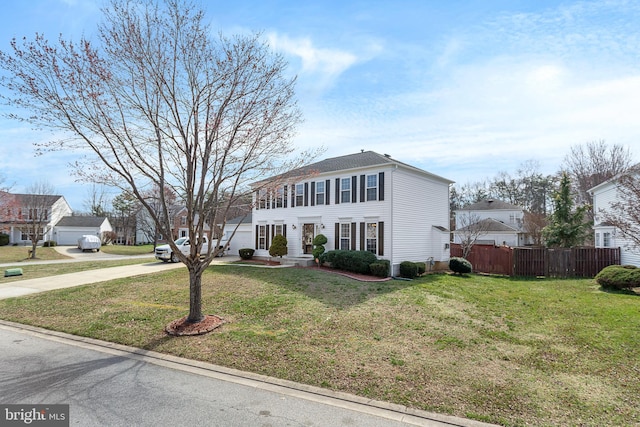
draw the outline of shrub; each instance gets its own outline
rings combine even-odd
[[[390,268],[390,261],[386,260],[379,260],[369,265],[369,267],[371,274],[377,277],[388,277]]]
[[[242,258],[240,259],[248,260],[252,258],[254,254],[255,250],[251,248],[243,248],[239,249],[239,256]]]
[[[456,257],[452,257],[449,262],[449,269],[455,273],[460,274],[460,275],[472,272],[472,264],[467,260],[463,258]]]
[[[426,263],[422,262],[416,262],[418,276],[425,274],[426,270]]]
[[[400,263],[399,270],[400,277],[405,278],[412,279],[418,276],[418,268],[415,262],[408,261],[404,261]]]
[[[4,246],[9,245],[10,241],[10,236],[7,234],[0,233],[0,246]]]
[[[320,259],[322,255],[325,251],[324,244],[326,244],[328,240],[326,236],[322,234],[317,234],[319,235],[316,235],[312,242],[314,246],[312,253],[315,261],[315,259]]]
[[[630,289],[636,287],[640,287],[640,268],[629,265],[619,266],[621,265],[614,265],[603,268],[595,277],[596,282],[605,288],[616,289],[620,290],[623,289]]]
[[[56,242],[51,240],[50,240],[43,242],[43,247],[52,247],[56,246]]]
[[[282,257],[283,255],[287,255],[288,251],[287,244],[287,239],[283,235],[279,234],[275,236],[274,235],[272,243],[269,249],[269,254],[273,257]]]
[[[322,263],[329,262],[333,268],[361,274],[370,274],[369,265],[378,261],[376,255],[368,251],[354,251],[336,250],[327,252],[321,256]]]

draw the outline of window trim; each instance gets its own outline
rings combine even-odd
[[[366,197],[366,201],[378,201],[378,174],[370,174],[365,176],[365,180],[366,190],[365,188]],[[375,182],[375,185],[370,185],[370,180],[372,177]]]
[[[351,195],[352,187],[351,189],[352,179],[350,178],[341,178],[340,181],[340,203],[350,203],[351,201]],[[345,183],[347,184],[346,189],[345,187]]]

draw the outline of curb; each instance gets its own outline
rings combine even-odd
[[[495,425],[467,419],[433,413],[407,407],[403,405],[374,400],[342,392],[334,391],[258,374],[247,372],[221,366],[128,346],[36,327],[3,320],[0,320],[0,328],[11,330],[91,350],[141,361],[178,370],[273,392],[366,413],[411,425],[432,427],[441,426],[476,427],[491,427]]]

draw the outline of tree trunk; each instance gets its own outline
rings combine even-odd
[[[189,315],[186,322],[193,323],[198,323],[204,319],[202,312],[202,297],[201,293],[202,275],[202,270],[199,265],[188,264],[190,285],[190,306]]]
[[[36,257],[37,242],[32,242],[31,259],[35,259]]]

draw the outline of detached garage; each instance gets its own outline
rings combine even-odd
[[[84,235],[91,235],[98,236],[102,240],[103,233],[113,231],[109,219],[105,217],[83,216],[65,216],[54,226],[53,233],[54,239],[58,245],[67,245],[76,246],[79,239]]]

